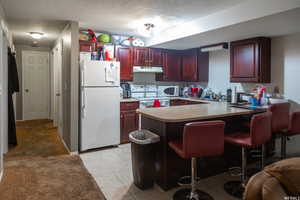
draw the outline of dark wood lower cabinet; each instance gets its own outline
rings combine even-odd
[[[127,103],[128,102],[123,102],[121,103],[120,122],[120,135],[121,133],[120,137],[121,143],[128,143],[129,141],[129,133],[138,129],[139,125],[139,117],[137,113],[136,114],[136,109],[138,109],[139,105],[139,103],[137,102],[131,103],[133,102]]]

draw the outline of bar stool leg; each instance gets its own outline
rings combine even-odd
[[[212,198],[209,194],[199,190],[197,190],[197,183],[198,185],[197,178],[197,160],[196,158],[192,158],[191,163],[191,189],[181,189],[176,192],[173,196],[173,200],[213,200],[213,196]]]
[[[247,159],[246,150],[243,146],[242,148],[242,181],[241,179],[242,183],[243,188],[244,187],[246,186],[247,172],[247,165],[246,167],[247,163]]]
[[[262,170],[263,170],[263,169],[265,165],[265,144],[261,146],[260,158],[259,164],[260,166],[256,168],[253,168],[247,169],[247,176],[250,177],[259,172]]]
[[[285,159],[286,157],[286,148],[287,136],[283,134],[281,136],[281,159]]]
[[[192,186],[191,191],[191,198],[195,197],[193,198],[198,199],[198,196],[196,192],[196,183],[197,185],[195,178],[196,180],[197,174],[197,162],[196,158],[192,158],[192,177],[191,188]]]
[[[261,148],[261,170],[263,170],[265,166],[265,145],[263,144]]]
[[[224,190],[229,194],[240,199],[242,198],[244,193],[247,179],[247,161],[246,148],[244,147],[242,147],[242,167],[241,180],[239,181],[230,181],[225,183],[224,186]]]

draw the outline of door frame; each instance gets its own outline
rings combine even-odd
[[[24,98],[25,90],[24,84],[25,82],[25,75],[24,58],[25,54],[30,53],[34,53],[38,52],[39,53],[43,53],[47,54],[48,64],[48,93],[47,104],[49,105],[48,110],[48,114],[47,118],[50,119],[51,105],[50,107],[51,101],[51,80],[50,63],[50,52],[46,51],[28,50],[22,50],[21,55],[22,53],[22,118],[23,120],[27,120],[25,117],[25,96]]]
[[[53,70],[54,74],[53,78],[54,94],[54,114],[53,118],[54,126],[57,126],[60,136],[62,136],[63,124],[63,114],[62,95],[62,43],[60,40],[55,46],[52,51],[53,53]],[[59,97],[58,95],[57,91],[58,93],[59,91]]]

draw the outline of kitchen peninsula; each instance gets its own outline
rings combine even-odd
[[[162,189],[167,190],[175,186],[179,178],[190,174],[190,159],[182,159],[168,146],[168,142],[174,140],[182,138],[183,128],[186,123],[195,121],[216,120],[222,120],[226,122],[226,128],[225,132],[229,130],[231,125],[236,125],[239,119],[247,117],[257,113],[264,112],[266,110],[260,109],[253,110],[233,107],[226,103],[216,102],[199,101],[200,104],[178,106],[174,106],[158,108],[152,108],[138,109],[137,111],[141,116],[141,128],[149,130],[161,137],[161,140],[157,146],[156,173],[156,182]],[[239,150],[232,150],[230,146],[228,150],[226,145],[224,155],[214,158],[201,159],[198,163],[198,171],[200,177],[212,176],[227,170],[229,166],[228,161],[233,160],[239,160]]]

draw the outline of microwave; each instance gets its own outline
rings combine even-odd
[[[158,86],[158,97],[172,97],[179,96],[179,86]]]

